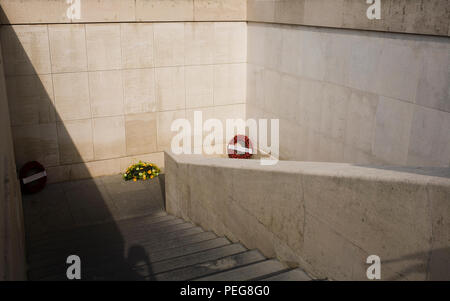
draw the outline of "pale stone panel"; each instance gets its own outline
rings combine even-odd
[[[189,66],[185,67],[186,93],[186,108],[192,108],[212,106],[214,102],[213,95],[214,97],[213,88],[214,70],[214,66],[210,65],[204,66]]]
[[[273,22],[275,18],[275,0],[263,0],[265,1],[257,0],[247,0],[247,20],[250,21],[269,22]]]
[[[377,70],[380,63],[385,41],[383,38],[374,34],[368,34],[366,35],[361,35],[355,36],[352,40],[352,50],[350,62],[349,79],[349,83],[350,87],[360,90],[376,93],[376,89],[375,85],[377,80]]]
[[[405,100],[409,102],[413,102],[415,98],[416,89],[411,87],[417,87],[420,69],[420,60],[419,53],[417,50],[417,44],[415,41],[407,40],[396,40],[387,38],[386,36],[377,70],[375,83],[373,83],[375,90],[378,94],[398,99]]]
[[[58,0],[54,1],[42,0],[28,0],[24,1],[10,0],[1,0],[0,2],[3,12],[0,16],[0,22],[3,24],[38,23],[67,23],[71,21],[67,16],[67,10],[69,7],[66,0]]]
[[[141,23],[123,23],[121,26],[121,35],[122,57],[122,68],[148,68],[154,66],[153,49],[153,24]]]
[[[450,112],[450,42],[444,38],[436,38],[431,41],[420,42],[421,50],[421,68],[419,74],[419,80],[415,97],[415,103],[423,106],[445,111]]]
[[[131,164],[135,164],[139,162],[139,161],[150,162],[155,164],[160,168],[163,173],[164,169],[164,153],[162,152],[155,152],[155,153],[133,156],[124,157],[119,159],[120,163],[120,170],[123,171],[127,169]]]
[[[91,112],[89,98],[89,94],[88,73],[85,72],[81,73],[75,73],[53,74],[53,79],[55,98],[55,106],[58,120],[66,120],[85,119],[91,117]]]
[[[214,108],[214,118],[219,119],[222,123],[224,133],[223,134],[224,139],[223,143],[225,144],[229,142],[233,138],[235,134],[243,134],[241,133],[236,133],[227,131],[227,127],[226,123],[227,119],[233,120],[238,119],[246,120],[246,108],[245,104],[232,104],[234,105],[216,106]]]
[[[193,21],[194,17],[194,11],[193,0],[136,0],[136,20],[139,21]]]
[[[263,81],[264,69],[259,66],[251,64],[247,64],[247,88],[246,103],[253,106],[257,106],[262,104],[264,99],[264,90],[265,86]]]
[[[327,47],[325,51],[325,75],[324,79],[325,81],[347,86],[349,85],[350,69],[353,41],[354,43],[354,37],[351,33],[334,31],[332,32],[324,33],[327,41]]]
[[[301,75],[313,79],[320,80],[324,80],[326,72],[327,65],[326,64],[326,56],[330,43],[330,36],[321,29],[313,28],[305,28],[303,31],[301,40],[302,42],[302,48],[301,52],[303,56],[303,61],[301,65]]]
[[[246,21],[246,15],[247,5],[246,0],[194,0],[194,17],[195,21],[207,21],[216,20],[220,21],[231,20],[235,21],[239,20]]]
[[[121,51],[120,24],[87,24],[86,27],[87,52],[88,60],[88,70],[91,71],[103,70],[120,69],[122,65],[121,60]]]
[[[450,166],[450,113],[430,109],[416,106],[411,131],[411,136],[409,146],[407,165],[412,166]]]
[[[50,49],[52,68],[52,73],[87,71],[87,63],[86,44],[85,29],[85,25],[65,24],[59,24],[55,25],[49,25],[49,33]]]
[[[55,166],[59,164],[59,156],[56,126],[55,122],[50,124],[30,125],[18,127],[12,127],[15,155],[17,166],[19,168],[25,164],[26,162],[35,160],[46,166]]]
[[[322,26],[329,27],[342,27],[344,10],[344,0],[304,0],[304,13],[303,20],[303,24],[308,25]],[[303,1],[292,1],[295,2],[303,2]]]
[[[301,125],[306,127],[311,130],[317,131],[320,127],[322,101],[324,98],[324,84],[323,82],[304,79],[300,79],[300,97],[299,108],[297,118],[297,123]]]
[[[134,69],[130,70],[122,70],[124,96],[125,110],[125,114],[130,114],[151,112],[155,112],[157,108],[157,105],[155,93],[155,75],[154,69]]]
[[[302,68],[302,47],[303,49],[302,40],[302,30],[296,27],[284,26],[282,29],[282,37],[281,58],[281,62],[280,71],[292,74],[293,75],[300,75]]]
[[[185,23],[185,32],[184,36],[185,48],[185,65],[213,64],[214,42],[214,37],[215,23],[207,22],[201,22],[199,23]]]
[[[280,56],[282,44],[282,37],[281,26],[277,26],[273,27],[267,26],[265,31],[264,38],[264,48],[260,48],[259,51],[262,51],[263,56],[263,60],[264,66],[270,68],[278,70],[281,64],[281,56]]]
[[[281,63],[282,35],[281,26],[277,25],[273,26],[264,24],[260,25],[250,24],[248,27],[248,34],[247,50],[248,62],[251,63],[274,69],[278,69],[280,67]]]
[[[263,84],[262,90],[263,96],[260,100],[262,101],[262,109],[267,112],[271,112],[275,118],[280,118],[282,108],[281,105],[281,94],[282,92],[280,88],[282,83],[282,77],[281,73],[273,70],[265,69],[262,76]]]
[[[361,249],[384,258],[384,266],[392,270],[400,271],[413,264],[417,270],[407,276],[417,280],[422,279],[426,273],[428,252],[431,247],[430,237],[432,236],[431,218],[429,214],[429,205],[427,201],[427,190],[425,185],[419,185],[413,180],[414,176],[405,174],[402,181],[389,180],[390,175],[382,176],[371,175],[369,179],[362,179],[355,174],[353,178],[339,177],[339,181],[331,181],[327,178],[319,175],[304,177],[306,210],[313,216],[320,217],[334,231],[341,234]],[[414,210],[405,210],[405,195],[407,195],[407,204]],[[345,201],[346,205],[335,201],[337,196]],[[361,275],[354,275],[354,279],[364,279],[365,273]],[[409,254],[415,254],[415,258],[405,258]],[[392,276],[384,275],[385,280]],[[395,260],[402,257],[405,260]],[[317,241],[321,240],[318,235]]]
[[[372,150],[372,142],[374,138],[374,128],[378,102],[379,97],[375,94],[366,93],[353,90],[349,100],[345,137],[345,143],[354,148],[363,151],[370,154]],[[352,156],[353,150],[346,159],[346,161],[357,159],[358,155]]]
[[[264,37],[264,31],[266,27],[258,24],[248,23],[247,30],[247,62],[253,64],[257,65],[264,66],[264,42],[265,44]]]
[[[30,75],[28,76],[20,76],[7,78],[6,83],[8,95],[9,108],[11,125],[13,126],[30,124],[49,123],[55,122],[56,119],[54,106],[53,87],[51,75]]]
[[[305,0],[275,0],[274,13],[275,15],[274,20],[275,22],[293,24],[303,24],[304,17],[305,11]]]
[[[122,72],[118,70],[119,71],[107,71],[89,72],[89,79],[90,101],[92,113],[92,117],[101,117],[122,115],[124,107],[123,99],[122,76]]]
[[[125,119],[126,141],[126,151],[127,155],[134,155],[150,153],[157,151],[157,113],[146,113],[142,114],[125,115]]]
[[[172,132],[171,129],[172,122],[177,119],[182,119],[186,118],[185,110],[178,110],[180,111],[175,111],[157,112],[157,135],[158,151],[160,151],[171,148],[171,143],[172,139],[178,132]]]
[[[184,23],[159,23],[154,25],[154,41],[155,45],[154,49],[155,61],[155,67],[168,66],[177,66],[184,65],[184,55],[185,51],[184,34]]]
[[[351,97],[352,92],[350,88],[326,83],[324,83],[323,88],[324,97],[321,106],[321,125],[319,129],[320,133],[324,136],[335,139],[343,143],[345,138],[347,118],[347,114],[349,110],[349,100]]]
[[[305,222],[304,246],[304,250],[298,250],[304,260],[305,260],[314,268],[314,272],[323,277],[330,277],[332,274],[334,279],[349,280],[353,280],[357,279],[362,280],[365,274],[361,273],[358,275],[355,271],[360,271],[367,267],[364,263],[369,255],[333,230],[333,228],[321,220],[310,214],[306,214]]]
[[[97,118],[93,119],[93,129],[94,151],[94,156],[95,160],[99,160],[112,158],[123,157],[126,153],[125,129],[124,116],[118,116],[116,117],[109,117]]]
[[[241,103],[245,103],[246,95],[246,64],[228,64],[224,65],[214,65],[214,105],[223,105]]]
[[[16,25],[12,26],[2,26],[1,31],[1,39],[3,52],[5,72],[5,76],[14,75],[45,74],[51,73],[50,54],[48,42],[48,33],[46,25]]]
[[[289,75],[280,75],[281,81],[281,85],[277,86],[275,82],[265,84],[271,84],[272,88],[271,98],[269,99],[270,103],[266,103],[266,108],[270,111],[271,107],[275,112],[279,112],[279,118],[286,119],[293,121],[295,120],[297,114],[299,113],[297,109],[300,101],[300,81],[296,77]],[[276,96],[278,93],[279,97]]]
[[[158,109],[162,111],[185,109],[185,67],[167,67],[165,68],[158,68],[155,70],[156,76],[156,97],[158,105]]]
[[[66,164],[90,161],[94,159],[92,132],[92,119],[83,119],[85,120],[66,121],[63,123],[58,123],[57,126],[58,140],[60,155],[60,164]]]
[[[414,105],[404,102],[384,97],[380,97],[379,103],[377,109],[375,124],[375,135],[372,147],[372,151],[375,156],[383,160],[387,163],[405,165],[407,157],[414,109]]]
[[[117,159],[112,159],[97,161],[88,162],[75,164],[69,166],[70,170],[70,180],[74,180],[92,178],[121,173],[123,170],[120,169],[120,158],[115,158]]]
[[[246,23],[240,22],[216,22],[214,25],[214,63],[239,63],[247,61],[247,27]]]
[[[135,21],[135,0],[94,0],[96,1],[88,0],[81,0],[81,14],[80,19],[74,19],[73,22],[78,22],[82,23],[89,22],[131,22]]]
[[[203,126],[205,122],[209,119],[215,119],[214,111],[214,107],[208,107],[204,108],[186,109],[186,119],[190,122],[191,128],[191,135],[193,138],[191,143],[192,149],[194,153],[202,153],[203,145],[203,140],[207,135],[211,133],[211,131],[203,131]],[[202,120],[195,121],[194,117],[196,112],[201,112]],[[196,122],[199,124],[200,133],[195,132]],[[197,140],[197,145],[195,144]],[[221,143],[223,141],[218,141]]]

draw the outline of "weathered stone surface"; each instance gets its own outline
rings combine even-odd
[[[229,238],[233,241],[240,241],[250,248],[258,248],[267,256],[275,256],[291,266],[301,266],[314,275],[340,280],[366,280],[367,257],[374,254],[380,256],[382,263],[382,280],[403,280],[449,279],[450,275],[448,269],[443,268],[449,260],[449,247],[446,202],[449,196],[450,176],[447,168],[404,168],[368,166],[364,167],[345,164],[279,161],[275,166],[261,166],[257,160],[236,160],[187,155],[175,156],[166,152],[166,199],[168,212],[183,217]]]

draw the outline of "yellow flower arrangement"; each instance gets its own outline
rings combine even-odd
[[[160,170],[155,164],[139,161],[139,163],[132,165],[129,166],[126,171],[123,175],[124,180],[128,181],[132,179],[135,183],[138,180],[147,180],[148,178],[152,179],[160,174]]]

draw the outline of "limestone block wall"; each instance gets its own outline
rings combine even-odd
[[[3,25],[1,32],[11,122],[17,166],[31,160],[38,160],[48,168],[50,181],[56,181],[115,173],[120,172],[132,162],[141,159],[163,164],[162,150],[170,146],[172,134],[170,130],[171,122],[179,118],[192,118],[194,110],[201,110],[206,118],[216,118],[245,117],[246,83],[247,30],[245,22],[182,22],[138,23]],[[8,3],[2,3],[3,9],[8,12]],[[151,1],[162,5],[163,1]],[[58,1],[48,1],[54,4]]]
[[[450,2],[446,0],[380,0],[381,6],[381,19],[370,20],[365,16],[369,5],[363,0],[247,0],[247,21],[287,24],[366,30],[446,36],[450,36]]]
[[[69,19],[66,12],[69,6],[66,0],[0,0],[0,4],[3,12],[0,12],[0,23],[5,24],[77,23],[114,22],[187,21],[246,21],[247,0],[79,0],[80,6],[81,14],[79,19]]]
[[[2,58],[0,48],[0,222],[0,280],[26,280],[26,274],[24,230],[22,207],[21,197],[18,180],[17,180],[12,138],[8,110],[8,105],[4,75],[4,62]]]
[[[242,242],[249,248],[257,248],[269,257],[276,257],[291,266],[300,266],[316,277],[326,277],[336,280],[367,280],[366,271],[369,266],[366,262],[369,255],[378,255],[381,260],[381,280],[450,280],[450,205],[448,197],[450,193],[450,174],[448,168],[390,168],[360,167],[349,164],[330,163],[294,162],[281,161],[275,166],[261,166],[257,160],[237,160],[184,155],[174,156],[166,152],[166,206],[169,213],[182,217],[233,240]]]
[[[312,27],[297,25],[268,24],[248,22],[248,39],[247,118],[280,118],[280,154],[282,159],[291,160],[346,162],[364,164],[450,167],[450,41],[448,37],[440,37]]]

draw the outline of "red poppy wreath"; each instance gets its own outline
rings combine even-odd
[[[252,144],[250,140],[247,136],[241,135],[236,135],[229,143],[227,147],[228,156],[229,158],[242,159],[250,159],[252,156],[253,152],[253,148]]]

